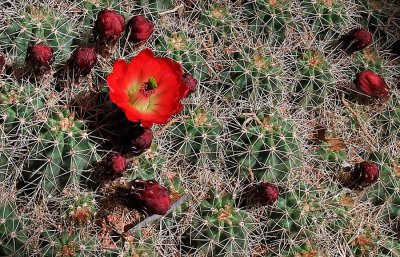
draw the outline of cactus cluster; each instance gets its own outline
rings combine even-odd
[[[10,147],[15,147],[22,152],[14,153],[3,153],[2,166],[13,164],[14,168],[4,169],[5,175],[18,175],[23,187],[30,188],[35,188],[48,194],[55,190],[61,190],[69,184],[79,184],[89,179],[85,173],[99,158],[97,151],[98,145],[91,136],[86,127],[85,122],[74,117],[75,113],[61,107],[57,93],[53,91],[13,81],[6,81],[1,91],[1,96],[3,101],[1,113],[4,120],[2,127],[6,137],[14,138],[13,143]]]
[[[240,1],[156,0],[118,1],[114,0],[42,1],[14,1],[1,3],[0,18],[0,256],[109,256],[308,256],[400,256],[400,125],[399,76],[400,4],[394,0],[244,0]]]
[[[23,61],[25,57],[28,46],[39,42],[50,46],[56,53],[56,60],[59,64],[66,59],[71,53],[73,48],[76,44],[74,40],[77,36],[77,32],[76,28],[77,24],[76,20],[68,17],[62,14],[62,10],[48,7],[44,4],[39,6],[38,5],[28,4],[19,9],[11,10],[17,13],[10,13],[10,17],[5,17],[7,26],[0,34],[0,39],[2,43],[2,51],[6,52],[10,58],[13,58],[17,61]]]

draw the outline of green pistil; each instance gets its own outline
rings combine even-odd
[[[157,87],[157,83],[152,75],[151,77],[150,75],[148,82],[144,82],[139,90],[139,91],[144,97],[148,97],[152,94],[154,93],[154,89]]]
[[[149,82],[148,80],[147,84],[150,90],[151,89],[155,89],[157,86],[157,82],[156,82],[154,77],[152,76],[149,77]]]

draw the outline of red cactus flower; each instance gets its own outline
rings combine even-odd
[[[108,165],[112,170],[113,174],[117,175],[121,175],[127,168],[128,164],[127,159],[122,155],[118,153],[114,153],[116,154],[112,154],[109,156]]]
[[[370,97],[376,97],[380,99],[381,100],[386,101],[388,98],[390,94],[390,90],[385,81],[380,75],[376,74],[369,70],[368,71],[364,71],[357,74],[356,77],[355,83],[359,92],[366,95]]]
[[[37,70],[50,70],[51,66],[51,65],[54,61],[53,50],[48,46],[44,44],[38,44],[34,45],[28,46],[26,59],[27,61],[29,66],[30,66]]]
[[[142,134],[132,140],[132,145],[135,150],[139,152],[143,152],[150,148],[153,138],[153,133],[151,129],[149,128],[145,128]]]
[[[181,65],[169,58],[165,58],[155,57],[150,49],[144,49],[127,64],[124,60],[119,59],[114,63],[113,72],[107,76],[107,81],[109,88],[109,95],[112,102],[122,109],[129,120],[135,122],[140,121],[144,127],[151,127],[154,123],[159,124],[166,123],[172,115],[179,113],[183,107],[180,100],[187,95],[189,88],[182,80],[182,69]]]
[[[82,76],[89,74],[92,68],[93,68],[97,61],[97,57],[95,52],[92,48],[86,47],[77,47],[79,48],[75,49],[69,61],[69,63],[72,67],[72,68],[77,75],[84,75]]]
[[[256,187],[256,197],[260,202],[261,204],[268,205],[272,205],[278,198],[279,194],[279,190],[274,184],[266,182],[260,182]]]
[[[107,40],[114,40],[118,39],[121,35],[125,28],[125,19],[123,16],[112,10],[103,10],[98,13],[97,19],[94,26],[94,33],[95,37],[99,36]]]
[[[188,94],[195,92],[196,90],[197,85],[198,81],[190,74],[188,73],[184,73],[182,77],[184,83],[188,86],[189,90]]]
[[[372,34],[366,30],[358,28],[352,30],[342,37],[340,40],[342,44],[342,49],[347,52],[345,53],[351,54],[355,52],[363,49],[370,45],[372,41]]]
[[[152,213],[162,215],[166,214],[170,207],[171,206],[170,193],[168,189],[162,186],[154,180],[149,180],[145,181],[143,180],[137,179],[132,182],[131,195],[134,201],[143,208]]]
[[[363,162],[356,164],[353,173],[352,171],[352,175],[353,181],[354,181],[359,185],[370,185],[377,181],[379,177],[379,170],[378,165],[372,162],[367,161],[363,161]]]
[[[154,30],[154,26],[146,17],[139,15],[131,18],[127,26],[128,32],[130,32],[129,37],[129,41],[131,41],[139,45],[146,43],[147,39],[151,36]]]

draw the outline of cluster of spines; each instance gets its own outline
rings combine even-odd
[[[247,3],[244,5],[246,17],[249,21],[248,26],[250,30],[256,34],[265,34],[275,42],[282,43],[287,36],[293,28],[294,24],[293,18],[293,14],[290,9],[290,1],[282,0],[275,1],[275,0],[270,1],[268,0],[260,0],[252,2]]]
[[[233,53],[230,58],[235,64],[230,67],[225,71],[221,72],[220,76],[223,83],[215,86],[216,91],[218,86],[225,87],[225,96],[229,99],[255,99],[265,97],[269,97],[274,103],[282,99],[283,91],[283,68],[274,56],[257,50],[257,45],[242,48],[237,52]]]
[[[347,10],[345,1],[337,0],[320,0],[314,1],[306,0],[301,3],[305,19],[308,24],[309,28],[313,35],[312,36],[319,40],[322,39],[331,39],[336,37],[340,35],[346,26],[349,25],[346,20],[347,16],[346,15]]]
[[[235,200],[232,195],[221,192],[214,188],[209,191],[208,198],[200,203],[198,216],[194,217],[193,224],[189,232],[188,237],[189,245],[194,246],[205,254],[215,256],[225,256],[227,255],[238,256],[249,251],[249,240],[248,238],[253,226],[253,222],[249,213],[245,210],[241,209],[236,205]]]
[[[294,97],[299,103],[300,105],[308,107],[316,107],[322,105],[327,98],[332,94],[333,88],[333,80],[334,80],[329,63],[327,62],[323,53],[312,49],[308,49],[301,51],[300,49],[296,55],[297,57],[297,72],[299,81],[296,90],[296,95],[301,97]]]
[[[293,125],[283,119],[277,112],[266,113],[260,112],[243,114],[237,117],[230,125],[230,129],[232,145],[232,150],[229,154],[231,168],[236,169],[237,174],[246,180],[253,181],[253,179],[271,181],[278,181],[285,180],[289,173],[300,165],[301,161],[301,151],[298,139],[293,129]]]
[[[382,137],[385,141],[390,142],[390,140],[394,138],[396,139],[400,138],[400,105],[396,99],[391,99],[393,100],[390,100],[385,110],[376,117],[376,126],[379,126],[381,129]]]
[[[28,237],[27,224],[28,220],[26,217],[19,215],[16,205],[11,202],[5,201],[1,203],[0,208],[0,254],[3,256],[7,256],[23,250],[23,248],[25,245]]]
[[[368,157],[378,165],[380,169],[380,178],[378,182],[366,192],[364,193],[363,198],[364,201],[367,201],[377,206],[380,206],[379,216],[384,220],[390,220],[388,219],[396,220],[400,215],[400,181],[399,179],[400,175],[398,170],[399,168],[399,159],[393,158],[385,154],[377,153],[371,153]]]
[[[176,149],[176,153],[188,158],[190,162],[195,163],[203,159],[214,160],[214,162],[219,161],[220,159],[219,155],[223,133],[223,127],[216,116],[214,118],[214,111],[201,108],[197,108],[187,113],[188,118],[186,119],[184,123],[178,122],[176,127],[173,128],[172,132],[175,139],[174,148]],[[185,115],[186,111],[182,114]]]
[[[349,158],[343,139],[337,136],[333,133],[326,133],[321,141],[319,141],[314,153],[316,158],[315,163],[316,166],[323,170],[331,173],[336,174],[340,173],[346,163],[345,163]]]

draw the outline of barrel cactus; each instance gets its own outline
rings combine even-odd
[[[29,223],[29,219],[18,213],[17,207],[15,203],[4,201],[0,206],[0,254],[3,256],[7,256],[22,252],[24,251],[24,247],[29,236],[29,232],[27,226]]]
[[[299,80],[296,90],[295,98],[303,107],[315,107],[321,105],[334,92],[334,88],[333,83],[334,79],[329,62],[325,58],[324,54],[316,50],[310,49],[297,51],[297,72]]]
[[[192,111],[188,112],[188,118],[182,122],[177,122],[173,129],[173,134],[175,138],[174,147],[177,153],[181,154],[193,163],[199,162],[203,159],[218,161],[220,157],[221,146],[223,139],[223,130],[221,122],[211,109],[196,108]]]
[[[290,10],[290,6],[291,2],[284,0],[271,0],[273,1],[265,0],[250,2],[245,5],[247,17],[249,17],[249,26],[250,30],[258,34],[260,33],[265,34],[270,38],[272,42],[282,43],[293,29],[294,24],[293,19],[293,14]]]
[[[321,40],[333,38],[338,36],[346,25],[346,5],[344,1],[338,0],[323,0],[311,1],[307,0],[302,2],[303,11],[309,26],[310,26],[314,36]]]
[[[301,152],[298,139],[293,129],[293,125],[282,117],[277,113],[267,113],[259,112],[253,115],[241,115],[231,122],[232,139],[232,151],[229,155],[230,161],[230,165],[240,177],[250,181],[255,179],[268,181],[285,180],[291,170],[301,165]]]
[[[230,194],[223,195],[215,189],[212,189],[209,194],[209,198],[205,200],[201,203],[199,217],[194,220],[193,227],[189,233],[191,234],[190,238],[191,244],[196,245],[203,253],[215,256],[224,256],[228,254],[235,256],[239,256],[248,250],[248,245],[249,241],[248,237],[253,227],[251,217],[246,211],[235,206],[234,200]]]

